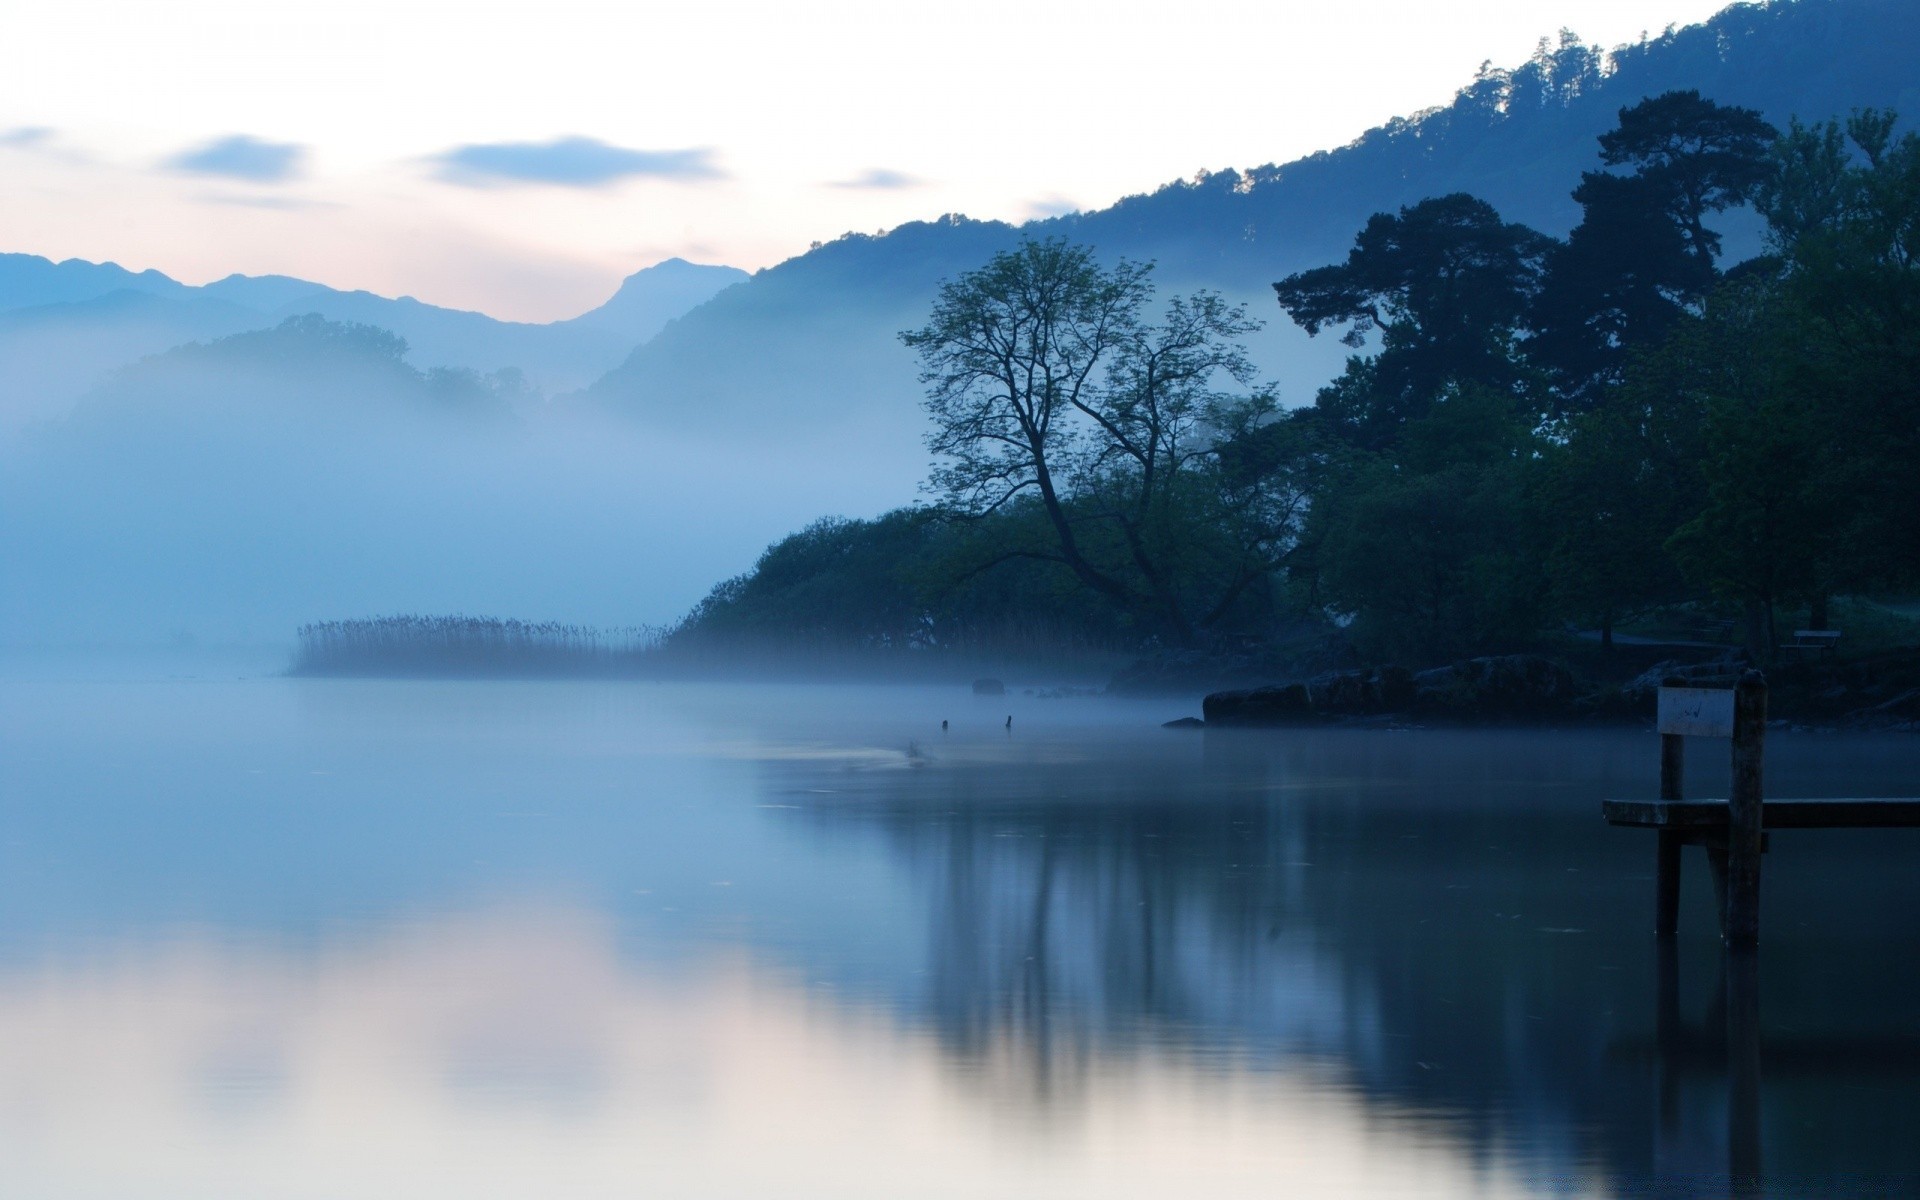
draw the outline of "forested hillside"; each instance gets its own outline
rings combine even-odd
[[[1580,218],[1570,193],[1591,163],[1595,138],[1613,125],[1621,108],[1666,90],[1693,89],[1720,103],[1752,108],[1780,128],[1796,115],[1816,121],[1866,105],[1920,113],[1920,7],[1900,0],[1777,0],[1731,7],[1709,22],[1618,48],[1591,47],[1566,34],[1514,69],[1487,67],[1447,104],[1370,131],[1350,145],[1287,164],[1208,172],[1100,210],[1015,227],[951,217],[903,226],[883,235],[851,234],[759,274],[658,336],[590,390],[595,399],[622,409],[702,428],[734,426],[745,435],[837,421],[891,427],[903,454],[915,452],[915,366],[893,335],[921,320],[939,284],[1028,236],[1064,236],[1108,256],[1157,261],[1161,283],[1170,288],[1212,287],[1251,304],[1255,316],[1277,320],[1268,283],[1338,255],[1369,215],[1453,191],[1479,195],[1507,218],[1561,236]],[[1300,405],[1339,364],[1339,354],[1281,324],[1249,342],[1253,359],[1281,382],[1284,403]],[[1727,234],[1736,259],[1759,249],[1758,222],[1733,220]]]
[[[931,433],[933,505],[874,521],[818,524],[771,549],[751,575],[718,587],[678,636],[697,641],[778,630],[861,649],[960,646],[983,630],[1050,624],[1084,642],[1215,654],[1294,643],[1295,662],[1414,662],[1549,648],[1590,629],[1603,653],[1628,621],[1687,622],[1681,642],[1735,640],[1762,662],[1820,645],[1841,604],[1855,644],[1920,636],[1920,629],[1871,599],[1920,587],[1920,160],[1920,136],[1886,108],[1776,128],[1754,109],[1718,103],[1689,88],[1622,107],[1569,194],[1579,219],[1563,239],[1532,228],[1465,191],[1432,196],[1366,218],[1343,255],[1272,282],[1280,308],[1301,331],[1357,350],[1307,407],[1280,410],[1243,349],[1256,329],[1244,310],[1209,292],[1167,297],[1145,266],[1057,238],[1029,239],[942,286],[923,324],[902,337],[918,361]],[[1747,212],[1762,219],[1764,254],[1736,261],[1726,227]]]

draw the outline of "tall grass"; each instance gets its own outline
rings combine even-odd
[[[645,658],[660,648],[664,631],[644,626],[610,630],[552,622],[537,623],[493,618],[408,615],[311,623],[300,628],[292,673],[301,675],[544,676],[636,674]]]
[[[1044,621],[1013,619],[965,629],[948,628],[915,637],[854,637],[822,631],[662,629],[644,626],[607,630],[585,626],[472,617],[407,615],[310,623],[300,628],[291,674],[305,676],[409,677],[568,677],[798,679],[835,677],[872,680],[968,680],[983,674],[1040,672],[1050,679],[1090,680],[1104,677],[1128,657],[1121,649]]]

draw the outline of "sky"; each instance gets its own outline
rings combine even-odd
[[[279,273],[533,322],[568,317],[601,303],[627,274],[670,256],[761,269],[849,231],[872,232],[949,212],[1014,221],[1108,203],[1200,171],[1280,162],[1344,143],[1384,120],[1448,101],[1483,62],[1514,66],[1563,27],[1607,47],[1711,16],[1723,0],[1377,0],[1364,4],[1261,0],[1190,0],[1177,6],[1125,0],[978,0],[961,6],[860,0],[744,0],[697,3],[335,1],[325,4],[219,0],[9,0],[7,24],[14,55],[0,82],[0,249],[158,269],[192,284],[236,273]]]

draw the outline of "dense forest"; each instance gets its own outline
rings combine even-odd
[[[923,503],[871,520],[823,520],[770,548],[753,571],[718,587],[673,636],[681,644],[797,638],[869,650],[962,648],[1021,631],[1122,650],[1290,646],[1301,660],[1433,661],[1534,647],[1584,628],[1608,647],[1621,626],[1653,616],[1730,623],[1752,654],[1770,660],[1795,621],[1825,628],[1836,599],[1914,588],[1920,575],[1920,139],[1881,109],[1779,130],[1752,110],[1675,90],[1623,108],[1570,196],[1579,218],[1565,239],[1539,233],[1468,193],[1434,196],[1370,218],[1343,259],[1274,282],[1279,314],[1315,336],[1340,336],[1355,352],[1309,405],[1284,410],[1247,363],[1261,320],[1210,292],[1160,297],[1151,263],[1107,262],[1065,238],[1029,239],[944,284],[925,324],[901,335],[920,361],[934,462]],[[1764,220],[1764,252],[1731,264],[1723,248],[1729,220]]]

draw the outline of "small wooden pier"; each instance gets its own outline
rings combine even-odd
[[[1754,949],[1758,942],[1760,865],[1770,830],[1837,828],[1920,827],[1920,798],[1883,798],[1763,800],[1764,740],[1767,718],[1767,684],[1760,672],[1748,670],[1732,690],[1670,686],[1659,690],[1658,729],[1661,736],[1660,798],[1656,800],[1604,800],[1602,813],[1611,825],[1656,829],[1655,931],[1664,938],[1677,932],[1682,848],[1688,845],[1704,846],[1713,877],[1723,937],[1730,950]],[[1730,738],[1732,777],[1728,800],[1685,800],[1681,794],[1686,737]]]

